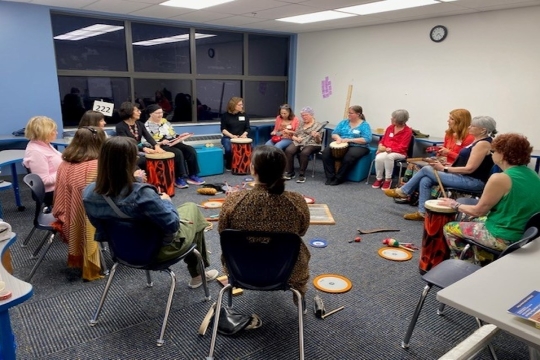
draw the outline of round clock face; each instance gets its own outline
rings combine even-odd
[[[436,25],[438,26],[433,27],[430,32],[430,37],[432,41],[437,42],[442,42],[446,37],[448,33],[448,31],[446,27],[441,25]]]

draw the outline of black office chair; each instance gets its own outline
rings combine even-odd
[[[220,314],[223,295],[228,291],[228,305],[232,308],[232,291],[233,287],[241,288],[245,290],[268,291],[289,290],[293,292],[298,302],[298,323],[300,359],[304,359],[303,322],[303,309],[305,305],[300,292],[290,286],[288,282],[299,255],[301,239],[298,235],[290,233],[245,231],[227,229],[220,234],[222,253],[229,273],[228,278],[228,284],[220,291],[217,301],[216,314]],[[212,360],[214,351],[218,327],[218,321],[214,321],[210,351],[207,360]]]
[[[24,183],[31,189],[32,197],[35,202],[35,211],[33,223],[33,228],[23,242],[22,247],[26,247],[36,229],[43,230],[46,232],[38,246],[31,257],[32,259],[36,258],[45,244],[47,244],[25,281],[30,282],[40,264],[49,250],[56,234],[56,232],[51,224],[56,220],[51,213],[44,213],[43,210],[44,206],[45,188],[43,181],[37,174],[27,174],[23,179]]]
[[[463,260],[455,259],[449,259],[442,262],[424,274],[421,278],[427,283],[424,288],[416,307],[403,341],[401,345],[404,349],[408,349],[410,339],[427,295],[433,286],[443,289],[468,276],[481,268],[480,266]],[[527,242],[538,237],[538,229],[533,226],[526,230],[520,242]],[[517,247],[510,246],[501,253],[499,257],[505,256],[521,246]],[[442,315],[444,310],[444,304],[440,303],[436,314]],[[496,359],[495,353],[490,344],[489,347],[490,351],[493,358]],[[479,327],[483,326],[480,320],[476,319]]]
[[[398,186],[400,181],[403,174],[403,169],[408,166],[407,158],[412,158],[414,153],[415,137],[411,135],[411,139],[408,146],[407,153],[407,157],[403,159],[399,159],[394,161],[394,165],[393,176],[396,172],[396,169],[398,169]],[[370,168],[368,173],[368,177],[366,180],[366,184],[369,184],[369,182],[375,162],[375,157],[371,163]]]
[[[176,284],[176,277],[170,267],[183,259],[191,253],[195,254],[199,261],[199,273],[202,274],[203,288],[205,292],[205,299],[209,301],[210,297],[207,285],[203,260],[200,253],[195,248],[195,243],[182,255],[170,260],[159,262],[154,260],[162,245],[164,237],[164,233],[151,222],[138,219],[116,219],[99,220],[99,224],[105,233],[105,238],[109,245],[111,256],[114,262],[98,306],[90,322],[90,326],[94,326],[97,322],[117,268],[119,264],[129,267],[146,271],[148,288],[153,286],[150,271],[163,271],[169,274],[171,279],[170,289],[159,339],[157,341],[157,346],[162,346],[164,342],[163,338],[166,328]]]

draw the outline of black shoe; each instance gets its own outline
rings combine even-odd
[[[330,186],[334,186],[342,184],[341,183],[341,181],[339,179],[335,178],[329,183]]]
[[[327,178],[326,183],[325,181],[325,185],[331,185],[331,184],[334,179],[335,178]]]
[[[283,175],[283,179],[286,180],[290,180],[294,178],[295,177],[295,173],[293,172],[291,173],[286,173]]]
[[[298,183],[305,183],[306,179],[304,175],[300,174],[298,179],[295,181]]]

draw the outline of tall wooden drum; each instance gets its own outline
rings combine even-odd
[[[438,204],[439,200],[429,200],[425,202],[426,213],[425,217],[421,251],[419,263],[419,270],[422,275],[444,260],[449,258],[450,251],[443,235],[443,225],[454,220],[456,211],[449,207],[443,206]]]
[[[174,196],[175,192],[174,186],[175,176],[174,157],[176,156],[171,152],[163,152],[165,153],[146,154],[146,162],[147,182],[157,187],[159,192],[164,193],[170,196]]]
[[[241,175],[250,174],[250,170],[252,147],[252,139],[248,138],[231,138],[232,150],[232,163],[231,170],[232,174],[237,175]]]
[[[329,144],[331,151],[332,156],[335,160],[335,172],[337,173],[339,170],[341,166],[341,161],[345,155],[348,149],[349,144],[345,142],[343,143],[338,143],[334,141]]]

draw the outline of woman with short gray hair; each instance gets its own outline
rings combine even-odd
[[[392,176],[395,160],[404,159],[406,158],[409,146],[412,136],[412,129],[405,124],[409,118],[408,110],[400,109],[394,111],[391,116],[391,125],[387,127],[384,136],[380,139],[375,159],[376,180],[371,187],[377,189],[382,187],[382,190],[390,189],[392,182]]]
[[[488,116],[479,116],[472,119],[468,132],[475,137],[473,143],[461,150],[457,158],[451,167],[445,166],[438,161],[430,162],[429,166],[425,166],[408,181],[402,188],[384,190],[387,196],[395,198],[406,198],[415,191],[419,190],[419,203],[417,212],[403,215],[405,219],[423,221],[425,216],[425,202],[431,198],[431,186],[437,185],[439,177],[443,186],[461,189],[467,191],[483,191],[486,182],[491,174],[493,163],[491,152],[491,143],[496,132],[496,123],[494,119]]]

